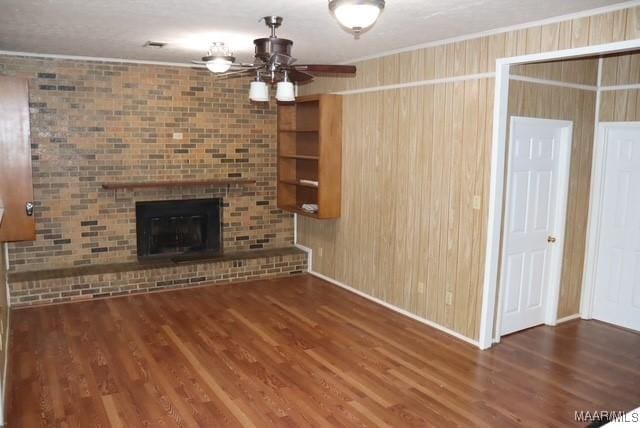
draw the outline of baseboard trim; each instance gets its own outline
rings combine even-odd
[[[395,312],[410,318],[414,320],[443,332],[465,342],[480,348],[479,342],[429,320],[418,316],[398,307],[360,291],[338,281],[310,269],[309,273],[314,276],[330,283],[357,295],[387,308]]]
[[[571,315],[561,318],[557,319],[556,324],[556,325],[570,321],[581,318],[581,315],[578,313]]]

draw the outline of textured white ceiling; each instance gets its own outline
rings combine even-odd
[[[245,61],[252,60],[252,39],[266,36],[269,30],[257,20],[264,15],[281,15],[285,19],[278,35],[294,40],[293,53],[301,62],[332,63],[373,55],[379,52],[585,10],[622,2],[618,0],[387,0],[387,5],[377,24],[357,41],[343,30],[329,13],[326,0],[26,0],[2,0],[0,15],[0,50],[172,62],[186,62],[203,56],[208,42],[223,41],[230,44],[239,59]],[[169,42],[168,46],[159,50],[141,47],[148,40]]]

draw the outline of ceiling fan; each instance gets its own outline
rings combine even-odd
[[[250,98],[255,101],[269,101],[267,83],[273,84],[277,83],[276,100],[281,101],[294,101],[293,82],[305,82],[313,79],[314,75],[330,73],[356,74],[356,67],[352,65],[313,64],[295,65],[296,58],[291,56],[292,40],[276,37],[276,29],[281,26],[283,18],[278,16],[269,16],[262,18],[267,26],[272,30],[269,37],[255,39],[255,63],[236,63],[235,59],[223,43],[214,43],[205,57],[200,61],[193,61],[193,63],[205,66],[221,78],[251,73],[256,73],[256,80],[251,83]]]

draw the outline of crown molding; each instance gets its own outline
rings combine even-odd
[[[170,62],[154,61],[138,60],[119,58],[114,58],[96,57],[71,55],[40,53],[25,52],[0,50],[0,56],[12,56],[49,59],[57,59],[81,61],[117,63],[128,64],[151,65],[188,68],[205,68],[195,64]]]

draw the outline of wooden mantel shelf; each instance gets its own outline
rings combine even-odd
[[[101,188],[109,190],[149,188],[160,188],[183,187],[227,187],[233,185],[252,185],[256,183],[256,180],[248,179],[208,179],[206,180],[191,180],[169,181],[130,182],[119,182],[103,183]]]

